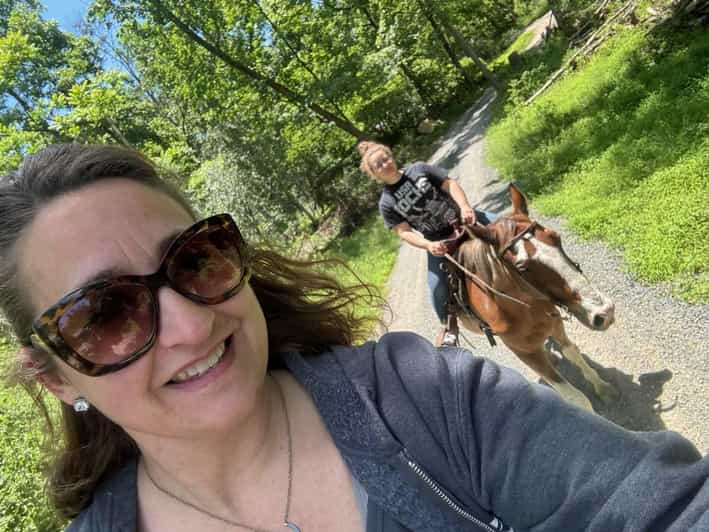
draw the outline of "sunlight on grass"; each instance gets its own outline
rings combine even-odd
[[[385,227],[378,213],[372,215],[369,219],[350,236],[341,240],[331,248],[331,254],[347,262],[354,271],[365,281],[373,284],[379,288],[384,290],[399,247],[399,239]]]
[[[708,269],[709,259],[709,70],[709,40],[705,29],[648,37],[640,31],[628,30],[610,42],[601,52],[577,72],[560,81],[529,107],[518,106],[490,129],[487,139],[489,160],[507,180],[517,180],[543,212],[563,215],[580,235],[600,238],[623,248],[630,270],[643,279],[653,282],[672,282],[679,294],[689,301],[709,301]]]
[[[510,55],[515,52],[522,52],[531,43],[534,38],[534,33],[531,31],[527,31],[518,36],[512,44],[501,54],[491,62],[490,66],[494,68],[497,65],[506,63]]]

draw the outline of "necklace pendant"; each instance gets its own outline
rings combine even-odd
[[[288,528],[294,532],[301,532],[300,528],[296,525],[293,523],[286,521],[283,525]]]

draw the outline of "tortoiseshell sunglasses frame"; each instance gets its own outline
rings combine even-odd
[[[88,376],[100,376],[117,371],[136,361],[148,352],[154,344],[159,328],[159,304],[156,290],[162,286],[167,285],[188,299],[203,304],[218,304],[232,297],[241,290],[251,275],[246,244],[233,219],[229,214],[218,214],[197,222],[176,237],[162,256],[158,270],[154,273],[146,276],[131,275],[96,281],[72,291],[44,312],[33,322],[30,340],[35,347],[56,355],[77,371]],[[150,336],[143,347],[120,362],[109,364],[100,364],[86,359],[73,350],[63,339],[58,327],[59,320],[71,305],[90,291],[114,285],[127,283],[146,287],[151,295],[153,328]],[[234,237],[241,268],[241,278],[235,286],[223,294],[209,298],[185,292],[173,285],[167,274],[171,256],[196,234],[216,227],[221,227],[228,230]]]

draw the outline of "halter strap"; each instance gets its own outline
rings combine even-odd
[[[533,221],[524,231],[513,237],[505,247],[501,249],[499,253],[499,257],[502,258],[504,254],[520,240],[524,238],[528,234],[533,234],[538,225],[537,221]]]
[[[499,257],[503,258],[504,254],[514,246],[518,241],[522,239],[528,234],[533,234],[536,229],[539,225],[536,221],[532,221],[530,225],[523,231],[511,239],[509,243],[499,252]],[[582,270],[579,263],[572,260],[566,253],[562,246],[559,250],[563,256],[569,263],[573,265],[578,272],[583,274]]]

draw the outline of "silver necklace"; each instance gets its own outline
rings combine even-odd
[[[292,475],[293,465],[292,438],[287,406],[283,391],[278,381],[274,378],[275,383],[282,401],[287,431],[288,455],[288,473],[287,494],[283,522],[283,526],[288,528],[294,532],[301,532],[299,527],[288,519],[289,515],[292,489]],[[151,482],[159,491],[173,499],[201,513],[231,526],[249,530],[253,532],[269,532],[268,530],[251,526],[246,524],[231,520],[205,510],[165,489],[156,482],[150,474],[147,467],[143,467],[146,475]]]

